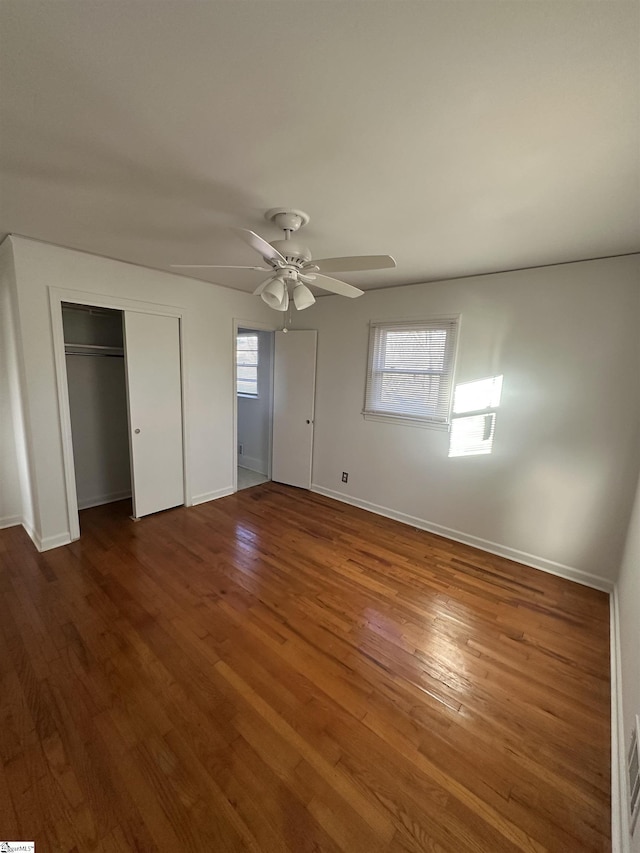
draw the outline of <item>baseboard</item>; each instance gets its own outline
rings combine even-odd
[[[238,464],[239,466],[264,475],[266,476],[267,472],[267,465],[263,460],[245,455],[238,455]]]
[[[316,485],[312,483],[311,491],[401,522],[411,526],[482,550],[593,588],[611,593],[613,589],[613,582],[568,566],[500,544],[496,543],[385,507]]]
[[[67,532],[48,537],[46,537],[40,541],[40,546],[37,545],[39,551],[43,552],[62,546],[69,544],[73,541],[69,532]]]
[[[192,496],[192,506],[198,505],[213,500],[227,496],[235,492],[233,485],[228,487],[211,492]]]
[[[78,499],[78,509],[81,510],[123,500],[131,497],[131,490],[124,490],[126,491],[112,493],[96,496],[92,498],[82,500]]]
[[[22,520],[20,515],[15,515],[13,516],[6,516],[0,518],[0,529],[3,529],[11,527],[20,525]]]
[[[42,538],[29,523],[23,521],[22,525],[25,530],[33,542],[36,548],[40,552],[44,552],[62,546],[69,544],[73,541],[69,531],[51,536]]]
[[[41,545],[41,541],[40,537],[36,532],[34,528],[27,521],[23,520],[22,525],[24,529],[27,533],[31,539],[35,546],[38,551],[42,551]]]
[[[612,844],[612,853],[630,853],[630,828],[629,823],[626,755],[622,696],[619,609],[618,589],[616,585],[610,597],[610,645],[611,667],[611,804],[612,824],[611,828]]]

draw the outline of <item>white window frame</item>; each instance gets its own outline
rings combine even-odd
[[[235,345],[236,365],[236,392],[237,396],[250,399],[259,399],[258,372],[260,357],[260,338],[256,331],[242,331],[237,333]],[[241,337],[256,337],[256,365],[244,364],[240,364],[238,360],[238,342]],[[256,392],[254,393],[239,390],[239,384],[242,380],[238,376],[238,367],[255,367],[256,379],[255,378]]]
[[[370,323],[368,360],[364,407],[362,413],[365,419],[369,420],[448,430],[450,425],[460,321],[460,315],[448,315],[417,319],[394,321],[374,321]],[[380,398],[382,374],[390,371],[384,370],[380,360],[383,349],[383,340],[388,332],[397,330],[416,331],[446,331],[445,357],[442,370],[416,368],[412,370],[393,370],[399,373],[437,375],[444,379],[441,385],[437,408],[429,415],[417,415],[410,412],[386,411]]]

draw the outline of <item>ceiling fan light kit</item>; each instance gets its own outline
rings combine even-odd
[[[288,290],[284,282],[281,278],[277,276],[267,281],[267,282],[261,293],[261,297],[264,302],[272,308],[279,311],[286,311],[288,306]]]
[[[271,271],[272,275],[255,288],[254,295],[260,295],[264,302],[275,310],[286,311],[289,305],[289,288],[297,310],[304,310],[315,303],[315,297],[307,285],[312,285],[328,292],[353,298],[363,295],[363,291],[347,283],[324,274],[325,272],[387,269],[396,267],[396,261],[389,255],[357,256],[313,260],[310,250],[297,239],[292,239],[292,235],[309,222],[309,216],[302,210],[286,208],[272,208],[266,212],[265,218],[284,231],[284,239],[268,242],[253,231],[237,228],[232,229],[239,237],[261,255],[267,267],[248,266],[244,267],[217,265],[171,265],[175,268],[221,268]]]
[[[312,293],[306,285],[300,282],[293,288],[293,298],[295,306],[297,310],[303,310],[309,307],[315,303],[315,298]]]

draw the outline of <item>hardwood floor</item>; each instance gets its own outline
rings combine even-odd
[[[39,555],[20,527],[0,531],[0,711],[0,837],[36,841],[36,853],[103,851],[296,851],[498,853],[502,851],[610,851],[609,626],[607,595],[306,492],[269,483],[208,504],[174,510],[132,523],[125,502],[82,512],[80,541]]]

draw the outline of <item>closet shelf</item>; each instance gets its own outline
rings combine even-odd
[[[114,355],[124,355],[124,347],[86,344],[65,343],[65,352],[72,355],[77,354]]]

